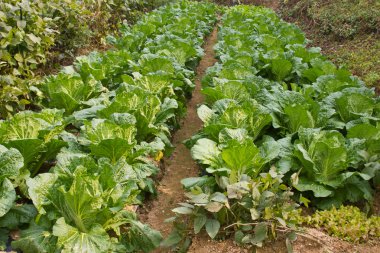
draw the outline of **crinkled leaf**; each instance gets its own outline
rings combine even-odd
[[[193,147],[192,146],[191,153],[192,157],[196,160],[199,160],[201,163],[217,167],[220,163],[220,158],[219,156],[221,152],[220,151],[217,145],[218,144],[213,141],[208,139],[202,138],[204,139],[199,139]]]
[[[26,183],[28,187],[28,193],[39,213],[44,214],[46,213],[45,208],[44,210],[43,206],[51,203],[48,197],[49,192],[51,188],[54,184],[57,179],[57,175],[56,175],[52,173],[44,173],[36,176],[37,177],[26,179]]]
[[[108,235],[101,225],[97,224],[93,224],[89,230],[85,232],[77,229],[65,223],[65,219],[61,216],[53,227],[53,235],[58,237],[57,245],[62,248],[62,252],[67,253],[74,253],[78,252],[89,253],[98,253],[107,252],[110,247],[110,239]]]
[[[0,217],[4,216],[11,208],[13,206],[14,202],[16,199],[16,192],[12,184],[9,179],[6,178],[1,181],[0,182]]]
[[[12,249],[19,249],[23,251],[21,252],[28,253],[34,253],[38,252],[55,253],[57,249],[56,242],[57,244],[57,238],[53,236],[47,227],[35,224],[36,223],[32,222],[28,229],[21,231],[20,235],[20,239],[12,242]]]
[[[32,205],[28,204],[23,204],[25,205],[16,205],[11,208],[7,214],[0,218],[0,227],[6,227],[11,229],[15,229],[23,224],[29,224],[37,214],[37,212],[36,208]]]
[[[9,177],[15,177],[19,175],[19,171],[24,165],[23,161],[23,157],[19,151],[17,149],[11,148],[9,150],[5,148],[6,147],[0,145],[0,178]]]

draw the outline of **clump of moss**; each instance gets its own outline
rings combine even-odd
[[[343,206],[337,209],[335,207],[329,210],[322,211],[318,211],[312,215],[306,216],[300,216],[298,220],[300,224],[307,225],[318,228],[322,228],[326,230],[328,234],[351,242],[363,242],[372,237],[380,237],[380,216],[374,216],[368,217],[356,207],[350,206]]]

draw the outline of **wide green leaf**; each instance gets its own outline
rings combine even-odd
[[[212,219],[207,219],[206,223],[205,224],[206,231],[208,234],[212,239],[215,238],[215,237],[219,231],[220,227],[220,224],[218,220]]]
[[[219,165],[221,161],[220,156],[221,152],[215,142],[211,140],[203,138],[204,139],[199,139],[193,147],[192,146],[191,153],[193,159],[198,160],[203,164],[210,165],[215,167]]]
[[[206,223],[207,219],[208,218],[204,215],[197,215],[199,216],[195,217],[194,222],[194,233],[197,234],[198,234]]]
[[[291,73],[292,69],[293,66],[291,62],[285,59],[275,59],[271,61],[272,67],[272,71],[275,76],[277,81],[281,81],[283,80]]]
[[[260,150],[255,146],[252,140],[247,139],[242,144],[234,140],[228,142],[227,147],[223,149],[221,155],[224,161],[231,170],[231,174],[230,179],[232,182],[236,182],[241,174],[257,175],[260,172],[264,162],[260,154]]]
[[[16,192],[12,184],[9,179],[6,178],[1,181],[0,182],[0,217],[4,216],[11,208],[14,204],[14,202],[16,199]]]
[[[78,252],[87,253],[100,253],[107,252],[110,247],[110,239],[108,235],[101,225],[97,224],[93,224],[91,228],[87,232],[82,232],[66,223],[64,218],[59,218],[53,228],[53,235],[58,237],[57,245],[61,248],[63,253],[74,253]]]
[[[16,149],[12,148],[8,149],[1,145],[0,146],[0,180],[3,178],[8,177],[13,178],[19,175],[20,170],[24,165],[23,161],[23,157],[20,152]]]
[[[38,252],[55,253],[57,249],[56,246],[57,238],[53,236],[51,232],[47,226],[43,225],[38,225],[33,221],[26,230],[22,230],[20,234],[20,239],[12,242],[12,249],[19,249],[26,253],[34,253]]]

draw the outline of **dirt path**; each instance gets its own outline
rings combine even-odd
[[[165,172],[158,186],[158,198],[151,203],[151,207],[147,214],[141,216],[142,220],[161,232],[166,237],[172,229],[172,225],[164,222],[164,220],[173,216],[174,214],[171,210],[177,206],[179,202],[184,201],[184,193],[180,181],[185,178],[197,176],[199,172],[197,165],[191,156],[190,151],[181,143],[185,140],[189,138],[202,128],[202,121],[198,118],[196,110],[198,105],[203,102],[203,97],[200,92],[201,88],[201,80],[207,68],[211,66],[216,62],[213,47],[217,40],[217,27],[207,39],[204,46],[205,54],[200,63],[196,71],[196,77],[195,82],[196,86],[192,97],[187,106],[187,116],[182,120],[181,127],[173,136],[173,144],[175,147],[173,154],[170,158],[164,160]],[[156,252],[167,252],[167,250],[160,249]]]

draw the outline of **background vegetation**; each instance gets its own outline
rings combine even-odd
[[[313,39],[313,45],[321,46],[324,52],[336,63],[348,67],[355,74],[359,76],[365,81],[368,86],[376,87],[378,92],[380,85],[380,66],[379,62],[380,56],[379,50],[380,26],[380,1],[374,0],[344,0],[340,1],[326,0],[286,0],[281,2],[280,7],[283,18],[296,22],[299,25],[307,32],[309,39]]]
[[[242,4],[248,4],[263,5],[275,9],[285,20],[294,22],[298,25],[307,33],[307,37],[312,40],[312,46],[317,46],[321,47],[325,55],[337,64],[345,66],[358,76],[365,81],[368,86],[375,87],[379,94],[380,88],[380,52],[379,48],[380,30],[380,1],[374,0],[344,0],[340,1],[328,0],[219,0],[214,0],[214,2],[227,5]]]
[[[85,47],[102,49],[102,38],[107,34],[117,31],[117,26],[124,22],[133,23],[139,18],[141,14],[158,6],[167,1],[161,0],[85,0],[81,1],[75,0],[37,0],[33,1],[23,0],[1,0],[0,6],[0,118],[4,118],[28,106],[30,99],[28,94],[29,88],[36,81],[38,75],[51,73],[63,64],[71,63],[74,56],[81,53]]]

